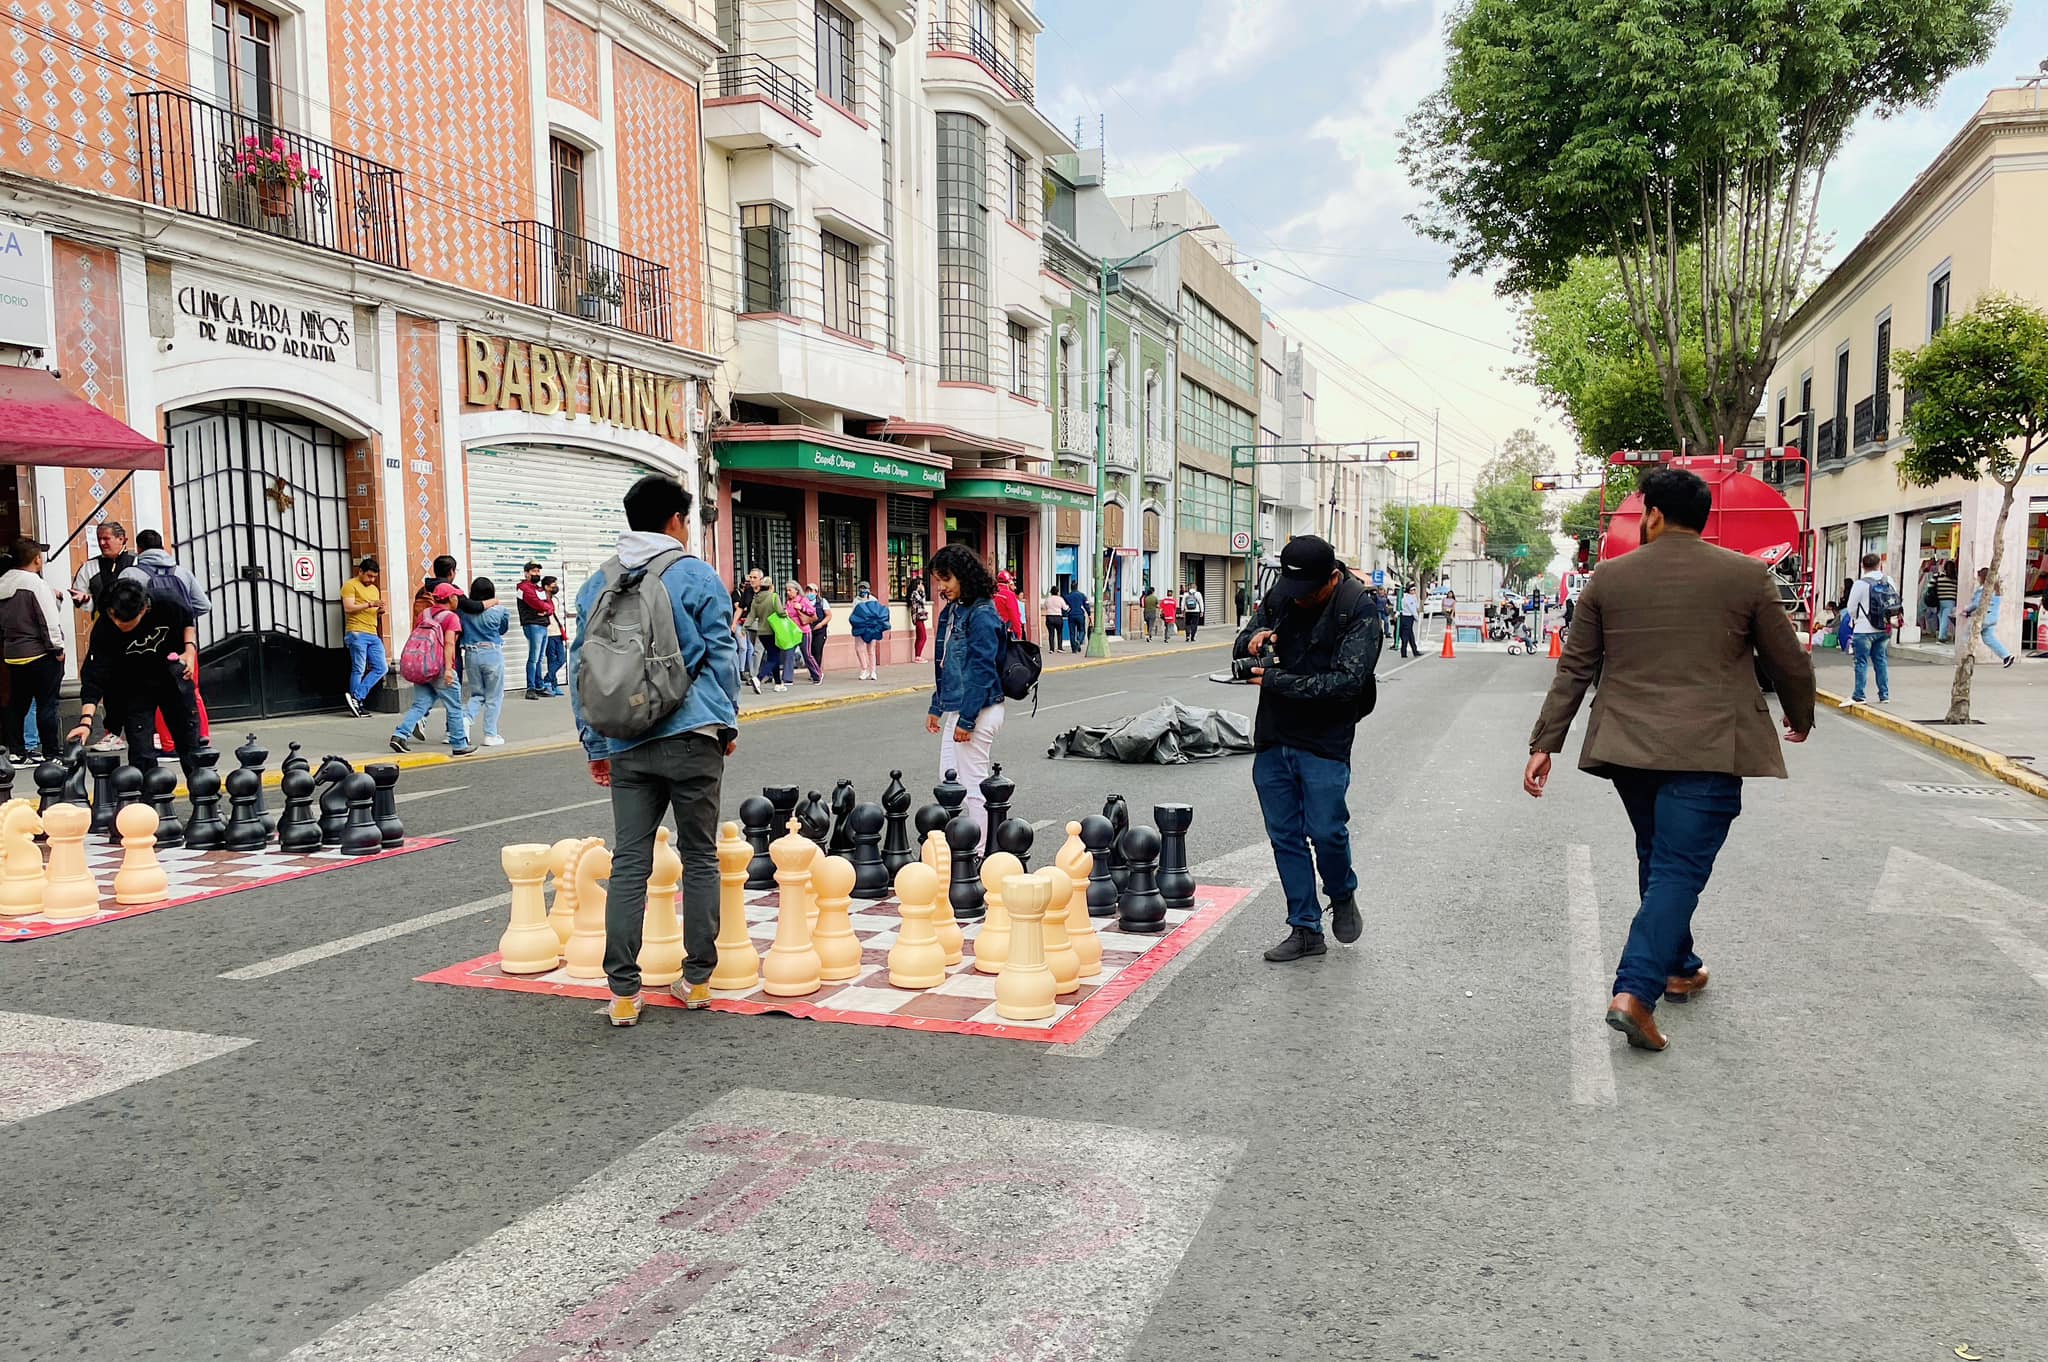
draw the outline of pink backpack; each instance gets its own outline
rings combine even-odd
[[[423,612],[418,623],[404,644],[399,658],[398,669],[402,678],[415,684],[432,686],[438,684],[445,673],[445,632],[448,613],[435,607]]]

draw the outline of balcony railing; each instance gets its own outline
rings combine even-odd
[[[1816,465],[1830,464],[1840,460],[1842,456],[1838,439],[1838,430],[1835,421],[1831,418],[1820,423],[1816,430],[1814,454]]]
[[[716,98],[724,98],[757,95],[802,120],[809,121],[812,116],[811,89],[802,80],[775,63],[755,53],[733,53],[718,56],[716,71]]]
[[[251,229],[395,268],[408,268],[404,179],[401,171],[278,125],[174,91],[156,90],[131,94],[139,134],[143,193],[147,201],[182,212]]]
[[[1095,453],[1095,426],[1093,410],[1085,407],[1072,407],[1056,410],[1056,450],[1092,461]]]
[[[668,267],[532,220],[512,220],[501,224],[513,237],[512,296],[519,301],[655,339],[670,340],[672,308]]]
[[[1175,453],[1172,442],[1159,435],[1148,435],[1145,440],[1145,456],[1143,470],[1145,477],[1158,481],[1171,481],[1174,475]]]
[[[984,64],[999,82],[1018,98],[1028,103],[1034,100],[1033,83],[1021,73],[1013,60],[1001,54],[991,36],[975,31],[971,25],[956,23],[934,23],[931,27],[930,50],[971,56]]]
[[[1860,450],[1873,442],[1875,426],[1875,397],[1866,397],[1855,404],[1853,418],[1853,450]]]
[[[1890,394],[1888,389],[1875,393],[1875,399],[1873,440],[1880,443],[1888,442],[1891,437],[1890,419]]]
[[[1139,463],[1137,434],[1128,426],[1111,423],[1108,430],[1107,451],[1109,464],[1136,469]]]

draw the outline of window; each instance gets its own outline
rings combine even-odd
[[[916,498],[892,494],[888,501],[888,530],[887,541],[889,593],[892,599],[907,600],[913,585],[922,577],[929,554],[930,503]]]
[[[1025,156],[1012,146],[1007,152],[1009,178],[1008,193],[1008,215],[1011,220],[1021,225],[1028,223],[1029,203],[1029,162]]]
[[[1218,312],[1191,291],[1183,290],[1183,349],[1204,365],[1248,392],[1256,392],[1255,345],[1251,337],[1231,324]]]
[[[742,50],[739,12],[740,0],[715,0],[715,22],[718,35],[728,52],[737,53]]]
[[[1075,397],[1075,382],[1074,367],[1078,344],[1071,334],[1061,336],[1058,343],[1058,371],[1056,377],[1058,405],[1063,409],[1072,407]]]
[[[818,587],[827,600],[844,604],[854,600],[859,582],[870,580],[869,531],[873,513],[872,504],[836,498],[821,498],[818,526]]]
[[[230,0],[216,0],[212,5],[215,83],[218,100],[236,112],[268,124],[277,121],[279,110],[276,58],[277,20],[265,11]]]
[[[581,237],[585,235],[585,190],[584,151],[560,138],[550,138],[550,151],[553,223],[558,233]]]
[[[970,0],[969,4],[971,28],[979,50],[995,51],[996,15],[994,5],[988,0]]]
[[[1786,445],[1788,394],[1781,390],[1777,400],[1776,428],[1777,432],[1776,445],[1781,446]]]
[[[1809,460],[1816,460],[1821,452],[1815,449],[1813,444],[1814,424],[1812,397],[1812,374],[1807,372],[1802,378],[1800,391],[1800,437],[1797,444]]]
[[[1128,422],[1124,389],[1125,377],[1121,355],[1112,354],[1107,363],[1107,383],[1106,387],[1109,425],[1113,429],[1125,426]]]
[[[740,208],[744,265],[742,312],[746,314],[788,312],[786,257],[788,234],[786,209],[770,204],[752,204]]]
[[[861,251],[858,245],[828,232],[820,232],[823,280],[823,322],[828,329],[857,337],[862,336],[860,298]]]
[[[1200,532],[1224,534],[1232,531],[1233,483],[1229,478],[1184,465],[1179,470],[1177,521],[1184,528]],[[1247,494],[1240,492],[1237,499],[1240,512],[1249,505]]]
[[[1014,321],[1007,323],[1010,358],[1011,380],[1011,392],[1020,396],[1030,397],[1030,333],[1025,327]]]
[[[1183,376],[1180,381],[1181,416],[1179,429],[1181,442],[1220,456],[1228,456],[1233,446],[1254,444],[1256,424],[1252,414]]]
[[[1945,268],[1930,283],[1929,334],[1930,338],[1943,328],[1950,312],[1952,280],[1950,271]]]
[[[987,233],[985,196],[988,184],[985,126],[977,120],[963,114],[937,114],[938,167],[937,172],[939,301],[942,381],[989,382],[989,328],[987,306]]]
[[[856,109],[856,55],[854,22],[850,16],[821,0],[816,6],[816,50],[817,86],[819,93],[849,111]]]
[[[1072,239],[1077,237],[1075,192],[1072,186],[1053,176],[1046,176],[1046,184],[1052,188],[1046,211],[1050,225]]]
[[[893,209],[895,172],[893,148],[893,125],[895,101],[893,79],[895,49],[886,42],[880,45],[880,87],[877,117],[883,173],[882,186],[883,281],[885,317],[885,344],[892,353],[898,351],[898,322],[896,304],[896,270]]]
[[[1887,314],[1878,324],[1874,349],[1875,357],[1874,402],[1875,412],[1873,426],[1875,439],[1882,440],[1889,439],[1889,394],[1892,320]]]
[[[1851,443],[1849,436],[1849,412],[1850,350],[1845,345],[1838,352],[1836,358],[1836,381],[1833,412],[1834,436],[1829,454],[1837,458],[1843,457]]]

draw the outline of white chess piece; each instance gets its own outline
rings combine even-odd
[[[162,902],[168,895],[168,878],[156,855],[155,844],[160,818],[153,806],[138,802],[122,808],[117,815],[116,825],[124,850],[123,860],[114,880],[115,900],[118,905],[130,906]]]
[[[46,883],[42,852],[33,838],[43,831],[43,822],[30,801],[11,801],[0,816],[0,859],[4,859],[4,872],[0,872],[0,917],[32,915],[42,910]]]

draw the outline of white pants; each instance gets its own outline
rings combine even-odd
[[[941,715],[941,738],[938,769],[942,781],[949,770],[968,789],[962,812],[982,831],[985,842],[987,832],[986,805],[979,785],[990,773],[994,740],[1006,717],[1005,705],[998,703],[986,707],[980,712],[968,743],[955,741],[958,719],[957,712]]]

